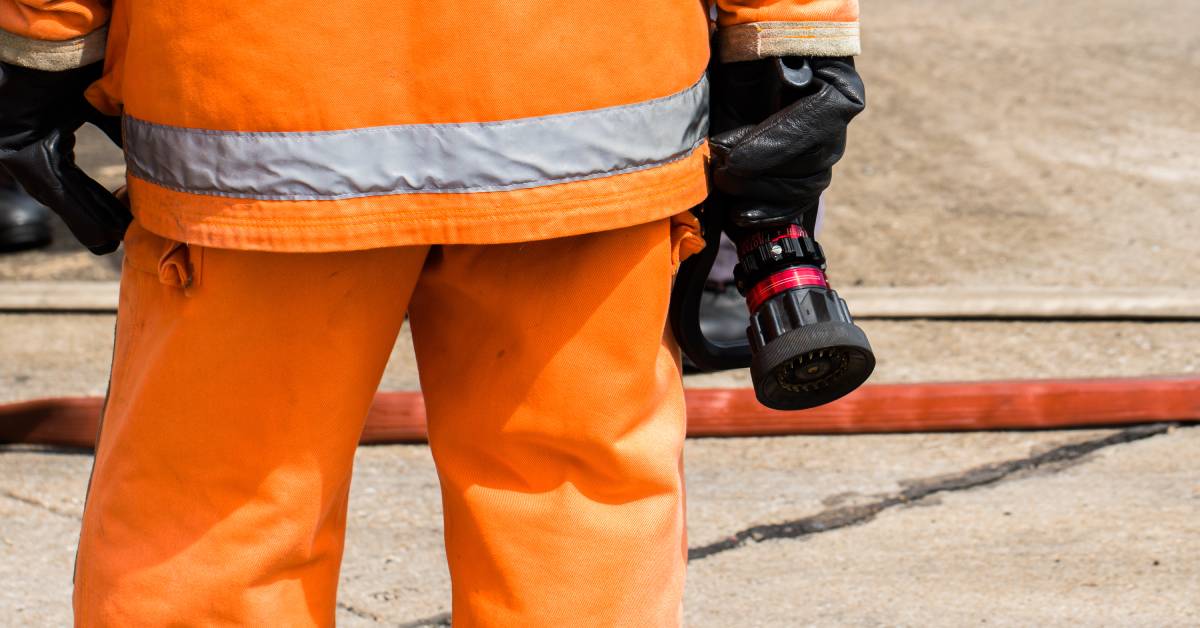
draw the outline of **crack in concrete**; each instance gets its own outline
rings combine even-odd
[[[452,626],[450,612],[444,612],[429,617],[412,621],[397,625],[397,628],[438,628]]]
[[[379,624],[384,619],[379,616],[369,612],[339,601],[337,603],[337,607],[351,614],[363,619],[367,619]]]
[[[741,530],[722,540],[687,550],[689,562],[741,547],[752,541],[756,543],[776,539],[795,539],[868,522],[887,509],[912,503],[938,493],[967,490],[1003,481],[1020,472],[1054,464],[1069,463],[1101,449],[1153,437],[1167,432],[1176,424],[1152,424],[1128,428],[1105,437],[1058,447],[1029,457],[985,465],[956,474],[912,481],[901,491],[883,495],[880,499],[866,504],[828,509],[811,516],[782,523],[758,525]]]
[[[431,616],[398,624],[394,624],[395,628],[438,628],[451,626],[451,615],[448,611]],[[388,623],[384,618],[371,612],[339,601],[337,607],[360,618],[369,620],[378,624]]]
[[[35,498],[25,496],[8,489],[3,489],[0,493],[3,496],[18,502],[23,503],[41,509],[59,516],[65,517],[77,521],[81,521],[82,517],[73,512],[63,510]]]

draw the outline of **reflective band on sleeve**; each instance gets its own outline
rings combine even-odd
[[[404,125],[321,132],[229,132],[159,125],[128,116],[124,119],[124,140],[129,173],[164,188],[190,193],[267,200],[318,200],[412,193],[464,193],[511,190],[602,177],[653,167],[685,157],[703,141],[707,133],[708,85],[703,78],[689,88],[665,97],[633,104],[578,112],[495,122]]]

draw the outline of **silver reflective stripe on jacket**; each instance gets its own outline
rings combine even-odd
[[[165,126],[125,116],[124,140],[129,171],[134,176],[166,188],[189,193],[267,200],[318,200],[411,193],[465,193],[511,190],[609,176],[660,165],[685,157],[701,143],[707,134],[708,85],[703,78],[691,87],[665,97],[633,104],[578,112],[495,122],[404,125],[321,132],[232,132]]]

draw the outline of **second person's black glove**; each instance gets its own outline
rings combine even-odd
[[[83,97],[84,90],[100,76],[101,61],[89,66],[60,72],[31,69],[0,62],[0,166],[7,170],[30,195],[59,215],[79,241],[95,254],[109,253],[117,248],[132,218],[129,210],[106,189],[82,171],[74,162],[75,131],[86,121],[94,122],[115,142],[120,143],[119,118],[101,116]]]

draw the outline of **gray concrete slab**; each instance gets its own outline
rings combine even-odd
[[[1077,464],[1033,472],[996,485],[958,493],[946,493],[883,513],[868,523],[794,540],[766,541],[691,562],[686,610],[690,626],[1056,626],[1194,626],[1200,623],[1200,429],[1192,428],[1095,452]]]
[[[977,465],[1030,456],[1046,449],[1101,436],[1111,431],[1074,431],[842,437],[809,437],[690,441],[687,446],[691,546],[711,544],[750,526],[782,523],[838,508],[862,505],[903,488],[906,480],[951,474]],[[881,359],[876,381],[1067,376],[1138,375],[1195,372],[1200,325],[1171,323],[955,323],[874,321],[866,323]],[[444,564],[436,475],[425,446],[363,448],[358,457],[340,599],[339,621],[346,626],[393,625],[438,615],[448,609],[448,576]],[[6,450],[0,453],[0,576],[12,584],[0,599],[0,613],[22,619],[22,625],[62,625],[69,620],[70,569],[90,460],[89,456]],[[111,348],[112,315],[0,315],[0,401],[54,395],[103,393]],[[753,600],[756,593],[739,589],[726,579],[745,571],[786,569],[778,565],[745,567],[739,559],[720,555],[699,562],[687,606],[696,625],[719,625],[723,616],[710,605],[729,596]],[[418,383],[410,340],[405,332],[398,341],[383,381],[386,389],[417,389]],[[737,612],[750,625],[777,625],[774,606],[754,604]],[[743,374],[689,377],[688,385],[738,385]],[[1079,530],[1061,521],[1062,528],[1045,532],[1070,537]],[[804,587],[806,570],[798,570],[788,586]],[[989,560],[1008,561],[1006,551],[994,548]],[[759,547],[731,551],[759,559]],[[1172,503],[1166,496],[1149,498],[1155,508]],[[710,559],[722,566],[713,574],[702,564]],[[811,547],[813,539],[791,542]],[[716,620],[700,622],[711,611]]]
[[[1111,430],[1082,430],[1057,432],[988,432],[918,436],[906,435],[812,436],[780,438],[698,439],[687,441],[685,461],[689,492],[689,546],[696,547],[716,542],[749,525],[778,523],[813,515],[834,507],[849,507],[874,501],[879,495],[901,490],[906,480],[951,474],[975,466],[1026,457],[1047,449],[1110,434]]]
[[[0,584],[0,614],[5,625],[16,626],[45,627],[70,625],[70,585],[85,490],[92,459],[89,455],[56,453],[0,448]]]
[[[0,403],[54,396],[101,396],[106,390],[111,364],[116,317],[109,315],[84,315],[0,314]]]
[[[1136,443],[1107,447],[1074,463],[1011,476],[996,486],[943,494],[884,512],[866,524],[798,539],[754,543],[695,561],[689,569],[688,616],[692,626],[873,625],[957,625],[986,622],[1003,625],[1132,625],[1183,625],[1197,607],[1187,588],[1200,585],[1196,523],[1200,518],[1200,429],[1185,429]],[[1097,440],[1115,431],[1092,431],[707,440],[688,442],[690,546],[698,547],[753,525],[776,524],[878,499],[927,478],[941,478],[983,465],[1023,459],[1064,445]],[[437,615],[448,608],[448,577],[444,565],[436,475],[426,446],[363,447],[357,458],[338,614],[343,625],[394,625]],[[8,584],[0,601],[0,612],[30,619],[21,625],[62,625],[69,617],[70,568],[90,456],[11,450],[0,453],[0,573]]]
[[[1200,323],[885,321],[863,321],[879,362],[871,381],[877,383],[1059,377],[1116,377],[1200,374]],[[49,396],[74,395],[103,395],[107,381],[115,322],[113,315],[0,314],[0,403]],[[406,328],[398,338],[380,388],[384,390],[418,390],[419,382],[411,341]],[[686,376],[685,384],[692,387],[750,386],[748,370],[721,373]]]
[[[428,447],[411,445],[360,448],[357,457],[351,497],[346,549],[339,595],[339,621],[349,625],[394,625],[448,611],[449,574],[446,567],[442,533],[441,507],[437,476]]]

